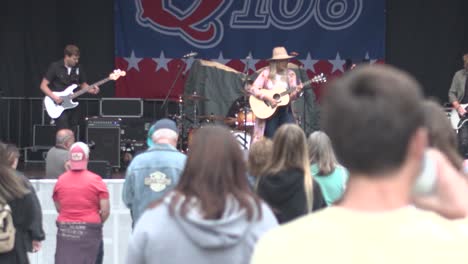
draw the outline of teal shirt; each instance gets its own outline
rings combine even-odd
[[[332,173],[328,175],[318,175],[319,170],[317,164],[311,164],[311,174],[321,187],[322,193],[327,204],[330,205],[341,198],[344,192],[346,183],[348,179],[348,173],[346,169],[342,166],[338,165]]]

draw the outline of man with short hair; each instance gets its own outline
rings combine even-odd
[[[458,70],[454,75],[452,81],[448,94],[449,100],[453,107],[457,112],[462,122],[467,118],[468,92],[468,51],[462,56],[463,62],[463,69]],[[465,159],[468,158],[468,125],[464,124],[458,131],[458,135],[460,150]],[[461,124],[452,124],[458,126]]]
[[[58,178],[53,191],[53,198],[58,215],[56,222],[57,228],[57,238],[55,259],[55,263],[102,263],[103,255],[102,229],[104,223],[108,218],[110,214],[110,210],[109,193],[106,185],[100,175],[95,174],[87,169],[90,151],[88,145],[82,142],[76,142],[70,147],[67,164],[68,170]]]
[[[162,197],[176,186],[178,182],[185,165],[186,160],[186,156],[176,149],[179,132],[175,122],[169,119],[161,119],[151,126],[148,133],[147,143],[150,148],[145,152],[138,155],[133,159],[128,168],[122,194],[123,201],[131,211],[133,223],[133,227],[139,218],[150,204]]]
[[[319,212],[308,215],[266,234],[257,245],[251,263],[357,263],[361,264],[372,263],[432,263],[467,263],[468,225],[466,221],[454,221],[447,218],[465,218],[468,213],[468,187],[466,182],[441,153],[434,150],[427,150],[428,135],[424,125],[422,102],[423,98],[419,84],[407,74],[392,67],[375,65],[358,67],[330,85],[323,103],[322,128],[329,135],[339,160],[348,169],[350,174],[345,195],[340,202]],[[426,155],[426,169],[422,170],[423,159]],[[421,177],[421,171],[426,171],[427,175]],[[415,194],[415,188],[422,194]],[[426,209],[421,210],[413,205]]]
[[[51,98],[56,104],[60,104],[64,101],[59,97],[52,92],[61,92],[71,85],[75,84],[79,85],[80,89],[88,89],[87,77],[83,69],[79,63],[80,51],[78,46],[69,44],[64,49],[64,57],[61,59],[52,63],[47,70],[41,82],[40,87],[41,91],[47,96]],[[71,129],[77,125],[78,125],[78,114],[79,116],[78,108],[66,109],[55,121],[58,130],[66,128]],[[97,94],[100,88],[96,86],[87,91],[92,94]]]
[[[56,141],[55,146],[50,149],[47,153],[46,160],[46,178],[52,179],[56,179],[62,174],[66,171],[65,163],[68,161],[68,151],[70,147],[75,141],[74,132],[68,129],[60,129],[56,134]]]

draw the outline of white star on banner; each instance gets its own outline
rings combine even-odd
[[[240,60],[245,64],[243,65],[247,65],[248,62],[248,66],[250,68],[246,70],[248,70],[253,69],[251,70],[256,71],[256,67],[255,64],[259,61],[258,59],[254,59],[251,53],[250,51],[247,57],[248,58],[242,59]]]
[[[230,59],[225,59],[223,56],[222,52],[220,52],[219,57],[215,60],[218,62],[225,65],[226,64],[232,60]]]
[[[157,63],[155,71],[162,70],[160,69],[165,69],[168,73],[168,62],[172,59],[167,59],[165,56],[163,51],[161,51],[160,56],[159,58],[153,58],[153,62],[154,61]]]
[[[314,65],[319,61],[317,60],[312,59],[310,54],[308,51],[307,56],[304,60],[298,60],[302,63],[305,70],[309,69],[314,72],[315,72]]]
[[[334,71],[338,70],[342,72],[344,71],[344,69],[343,67],[345,63],[345,60],[342,60],[339,54],[339,52],[337,52],[336,58],[332,60],[329,60],[329,61],[333,66],[331,73],[336,72]]]
[[[143,58],[137,58],[135,55],[133,49],[130,56],[131,57],[124,57],[124,58],[128,63],[127,71],[132,70],[130,69],[134,68],[138,71],[140,71],[138,64],[142,59]]]
[[[375,62],[378,60],[374,59],[370,59],[369,52],[366,52],[365,59],[370,61],[368,62],[371,64],[377,63]]]

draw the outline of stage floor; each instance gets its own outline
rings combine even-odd
[[[24,173],[29,179],[46,179],[45,174],[45,163],[43,162],[20,162],[18,165],[18,171],[20,171]],[[111,175],[110,179],[124,179],[125,177],[125,169],[112,169]]]

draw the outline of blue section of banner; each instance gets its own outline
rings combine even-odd
[[[224,58],[244,58],[250,53],[256,59],[270,58],[273,46],[284,46],[290,51],[299,52],[299,58],[305,58],[308,52],[315,59],[334,59],[339,52],[341,58],[363,59],[366,55],[373,59],[384,59],[385,51],[385,0],[115,0],[116,57],[129,57],[133,51],[138,58],[159,58],[162,50],[167,58],[178,58],[191,51],[197,51],[202,58],[219,58],[221,51]]]

